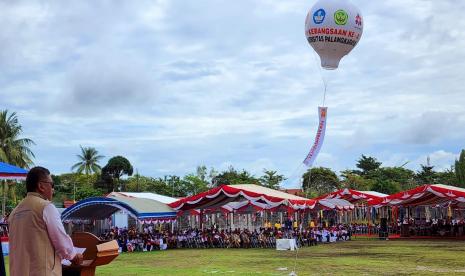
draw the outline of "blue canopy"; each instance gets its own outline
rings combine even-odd
[[[25,179],[27,175],[28,171],[22,168],[17,167],[3,162],[0,162],[0,180],[6,179],[25,180]]]
[[[174,220],[176,217],[176,212],[166,204],[153,200],[140,198],[124,197],[92,197],[80,201],[69,207],[61,215],[62,220],[75,219],[104,219],[109,217],[114,213],[120,210],[123,210],[133,217],[141,221],[146,220]]]

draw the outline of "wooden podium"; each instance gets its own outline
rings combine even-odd
[[[103,242],[93,234],[85,232],[75,232],[71,237],[75,247],[86,248],[86,249],[83,255],[84,262],[80,265],[63,266],[63,276],[70,276],[78,275],[83,276],[94,276],[95,272],[96,266],[106,265],[115,259],[119,255],[118,251],[119,247],[117,242],[114,240],[107,242]]]

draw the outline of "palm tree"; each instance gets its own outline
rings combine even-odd
[[[80,161],[72,166],[72,170],[77,170],[77,173],[82,173],[83,171],[88,175],[92,173],[96,173],[101,171],[101,169],[100,165],[98,165],[99,160],[103,158],[104,156],[98,154],[98,152],[95,148],[91,147],[84,147],[80,146],[81,150],[81,154],[77,156]]]
[[[25,138],[20,138],[22,131],[22,127],[19,123],[18,118],[15,112],[10,113],[8,110],[0,110],[0,161],[24,168],[28,168],[33,165],[32,158],[35,156],[29,147],[36,144],[31,139]],[[6,183],[11,186],[11,191],[13,202],[16,203],[16,193],[15,188],[16,182],[10,181],[12,182]],[[5,207],[6,195],[8,192],[8,186],[3,184],[3,197],[2,212],[4,215]]]
[[[0,160],[4,162],[24,168],[28,168],[33,165],[32,158],[35,157],[29,146],[36,144],[31,139],[25,138],[20,138],[22,131],[22,126],[19,124],[17,116],[15,112],[9,114],[8,110],[0,110]]]
[[[280,181],[281,182],[287,179],[282,175],[277,174],[277,171],[269,170],[264,169],[264,175],[259,179],[261,184],[261,185],[272,189],[279,189],[280,185]]]

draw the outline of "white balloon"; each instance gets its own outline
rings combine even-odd
[[[338,68],[340,60],[354,48],[362,36],[363,30],[363,18],[358,8],[356,7],[347,0],[319,0],[310,10],[307,15],[305,23],[305,33],[307,40],[320,57],[321,61],[321,66],[326,69],[330,70]]]

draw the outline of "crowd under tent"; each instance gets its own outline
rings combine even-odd
[[[436,236],[463,237],[465,233],[464,225],[465,219],[465,189],[457,187],[439,184],[428,184],[405,191],[390,195],[384,198],[371,203],[374,207],[378,208],[381,217],[386,218],[394,227],[398,228],[398,232],[403,236],[408,236],[412,235],[419,236]]]
[[[180,223],[181,227],[186,225],[202,227],[207,227],[219,225],[219,227],[230,228],[238,227],[251,229],[263,226],[264,221],[276,220],[283,221],[289,216],[296,216],[299,211],[314,208],[317,202],[315,201],[276,190],[253,184],[241,184],[237,185],[223,185],[202,193],[181,199],[173,203],[169,204],[172,208],[178,211],[189,211],[186,218],[186,213],[180,213]]]
[[[369,205],[372,201],[380,200],[388,195],[381,193],[373,191],[361,191],[345,188],[321,196],[317,198],[318,201],[327,200],[334,200],[338,199],[345,200],[353,204],[353,208],[344,209],[348,211],[338,216],[338,221],[345,223],[375,223],[377,217],[376,210]]]
[[[71,225],[70,230],[73,225],[79,225],[83,231],[84,224],[91,224],[93,226],[92,232],[101,232],[113,226],[116,220],[114,214],[119,212],[126,215],[126,219],[130,220],[127,225],[135,226],[147,223],[168,223],[176,220],[176,211],[166,204],[156,200],[145,198],[140,198],[117,193],[112,193],[104,197],[93,197],[82,200],[67,208],[61,215],[63,221]]]
[[[207,228],[213,225],[215,225],[221,228],[229,229],[240,228],[247,228],[249,229],[262,227],[267,220],[270,220],[270,214],[281,212],[288,212],[288,206],[277,204],[270,204],[254,201],[245,200],[241,201],[230,202],[225,205],[213,207],[202,210],[196,209],[188,211],[178,211],[178,220],[182,229],[182,223],[186,224],[184,220],[188,219],[187,224],[192,228],[198,227],[200,223],[200,216],[202,216]],[[186,214],[191,216],[187,217],[186,218]]]
[[[185,198],[169,205],[177,210],[182,225],[190,225],[190,227],[202,227],[205,221],[205,226],[220,225],[220,227],[230,228],[241,227],[252,229],[262,227],[266,223],[283,222],[289,218],[306,224],[313,220],[317,220],[325,214],[332,212],[340,213],[349,211],[354,209],[354,205],[345,199],[335,198],[324,199],[318,200],[308,199],[279,191],[256,185],[250,184],[243,184],[239,185],[224,185],[200,194]]]

